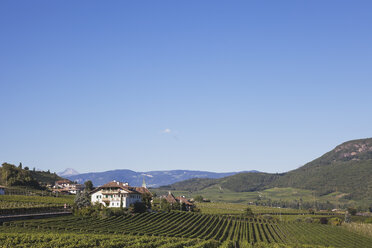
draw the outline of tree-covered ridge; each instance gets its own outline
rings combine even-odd
[[[171,185],[160,187],[160,189],[178,190],[191,191],[198,191],[204,189],[213,185],[220,185],[220,187],[231,190],[237,192],[247,192],[261,190],[265,188],[269,185],[277,180],[283,174],[257,173],[240,173],[235,175],[219,179],[197,178],[187,180],[176,183]]]
[[[178,190],[193,191],[197,191],[202,189],[216,184],[219,180],[220,179],[200,178],[193,178],[191,179],[190,179],[179,182],[169,185],[165,186],[161,186],[160,189]]]
[[[18,166],[8,163],[3,163],[0,169],[0,185],[9,186],[23,186],[30,187],[38,189],[42,186],[48,184],[54,184],[54,182],[58,180],[64,179],[55,174],[57,173],[52,173],[48,170],[49,171],[36,171],[35,169],[31,170],[27,167],[23,167],[22,162]]]
[[[0,169],[0,184],[8,186],[27,186],[36,188],[40,187],[38,181],[33,178],[30,172],[26,166],[24,170],[21,163],[18,167],[14,165],[7,163],[3,163],[1,168]]]
[[[318,195],[328,194],[334,192],[340,192],[344,193],[341,197],[354,200],[363,199],[372,201],[372,138],[367,139],[355,140],[343,143],[331,151],[299,168],[289,172],[281,174],[263,173],[241,173],[231,176],[219,179],[207,179],[189,180],[181,182],[165,187],[174,190],[179,190],[198,191],[214,185],[237,192],[244,192],[257,191],[277,187],[288,187],[312,190],[316,191]]]
[[[235,176],[225,178],[221,180],[220,181],[221,186],[224,188],[232,190],[236,192],[246,192],[262,190],[268,187],[266,186],[271,184],[280,178],[281,176],[280,174],[260,173],[240,173],[236,175],[233,175]]]
[[[372,200],[372,138],[369,139],[355,140],[343,143],[331,151],[301,167],[287,173],[268,187],[291,187],[314,190],[321,194],[327,194],[333,192],[342,192],[347,193],[344,197],[351,199],[359,199],[364,198]]]
[[[42,184],[49,184],[53,185],[55,182],[56,181],[60,180],[64,180],[64,178],[59,176],[55,173],[50,172],[49,170],[47,171],[37,171],[32,170],[30,172],[33,178]]]

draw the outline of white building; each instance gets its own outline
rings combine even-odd
[[[128,185],[128,183],[113,181],[97,188],[90,193],[91,197],[91,202],[94,204],[100,203],[107,207],[123,207],[128,208],[132,204],[136,202],[142,202],[142,194],[151,194],[146,187],[132,187]]]
[[[0,185],[0,195],[4,195],[5,193],[5,187],[4,187]]]
[[[80,184],[72,183],[71,181],[67,180],[59,180],[61,181],[56,181],[54,186],[53,188],[53,192],[58,192],[64,194],[76,194],[80,191],[83,190],[84,186]]]

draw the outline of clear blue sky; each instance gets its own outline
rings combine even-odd
[[[220,171],[260,170],[270,172],[281,172],[294,169],[332,149],[340,143],[352,139],[372,137],[372,1],[296,1],[87,1],[28,1],[2,0],[0,4],[0,114],[0,160],[58,172],[70,166],[81,172],[126,168],[138,171],[181,169]]]

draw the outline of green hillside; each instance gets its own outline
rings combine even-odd
[[[0,169],[0,185],[11,186],[22,186],[34,188],[39,189],[44,185],[49,184],[54,184],[55,180],[60,180],[64,179],[53,173],[49,171],[41,171],[31,170],[27,167],[23,167],[21,163],[18,167],[12,164],[7,163],[3,163]]]
[[[279,179],[283,175],[279,174],[259,173],[240,173],[233,176],[224,178],[219,181],[220,185],[224,188],[237,192],[249,192],[261,190],[267,188],[267,185],[270,185]]]
[[[295,188],[315,191],[318,196],[331,194],[337,192],[338,197],[347,200],[357,200],[372,201],[372,138],[368,139],[355,140],[343,143],[331,151],[301,167],[295,170],[281,174],[259,173],[242,173],[219,179],[194,179],[176,183],[162,188],[162,189],[192,191],[200,191],[209,187],[214,186],[229,190],[235,192],[249,192],[265,190],[273,188]]]
[[[63,180],[65,179],[59,176],[55,173],[51,173],[50,171],[30,171],[32,177],[36,180],[42,184],[52,184],[52,185],[56,182],[54,181]]]
[[[314,190],[319,194],[328,194],[335,191],[347,193],[348,194],[343,196],[347,199],[354,199],[358,200],[363,198],[372,200],[372,139],[364,139],[351,141],[344,143],[317,159],[297,169],[287,173],[274,182],[267,186],[272,187],[290,187]]]

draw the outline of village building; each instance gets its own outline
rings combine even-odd
[[[177,201],[177,200],[175,196],[169,191],[167,196],[164,196],[164,197],[167,201],[168,203],[172,205],[178,202]]]
[[[169,190],[168,195],[160,197],[163,198],[169,203],[169,204],[173,206],[174,204],[178,203],[182,205],[183,203],[187,211],[191,211],[194,207],[194,204],[190,202],[191,201],[184,196],[175,197]]]
[[[193,209],[194,205],[194,204],[190,202],[191,201],[186,198],[184,197],[186,196],[179,196],[181,197],[177,197],[176,199],[179,203],[180,201],[180,204],[184,204],[186,208],[187,211],[191,211]]]
[[[66,188],[70,187],[73,183],[69,180],[60,180],[55,182],[55,186],[53,187],[58,188]]]
[[[4,195],[5,193],[5,187],[0,185],[0,195]]]
[[[84,186],[81,184],[77,184],[72,182],[68,180],[58,180],[60,181],[56,181],[54,186],[53,187],[53,191],[54,193],[69,194],[76,194],[84,189]]]
[[[142,195],[147,194],[152,195],[149,190],[145,187],[131,187],[126,183],[115,181],[113,181],[108,183],[97,188],[90,193],[91,199],[92,204],[102,204],[107,207],[120,207],[129,208],[131,204],[138,202],[142,202]]]

